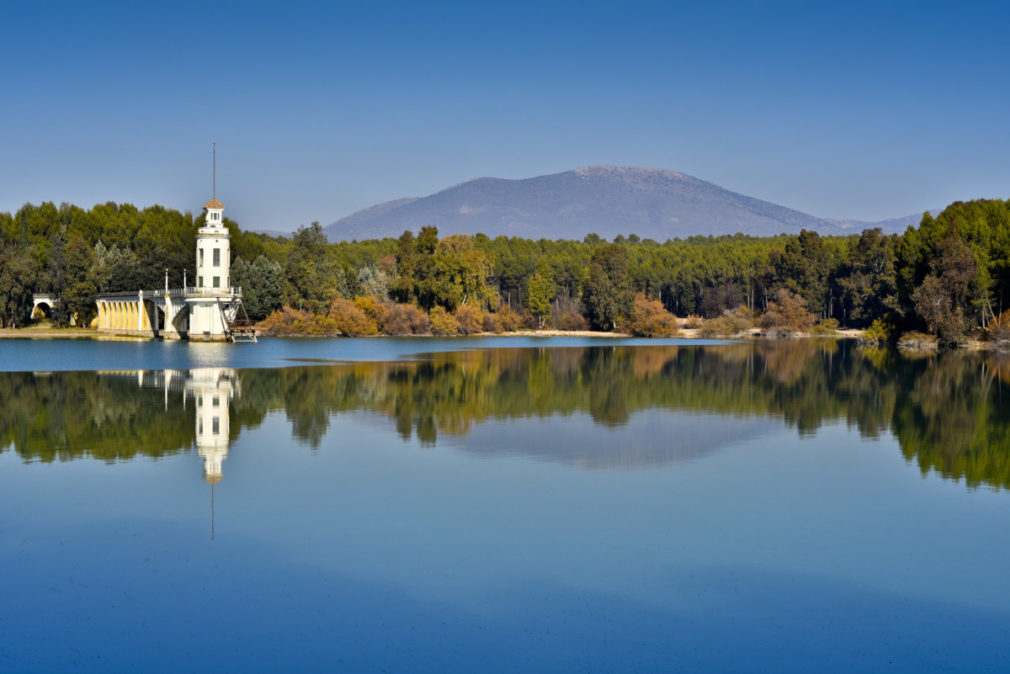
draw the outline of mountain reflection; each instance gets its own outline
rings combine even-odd
[[[400,436],[433,446],[441,436],[466,436],[481,422],[579,415],[598,427],[596,432],[567,428],[518,429],[511,440],[483,428],[465,450],[483,454],[515,452],[587,467],[653,465],[696,456],[774,429],[783,423],[808,436],[826,422],[844,421],[867,438],[893,432],[905,457],[921,469],[976,485],[1010,488],[1010,402],[1002,396],[1002,383],[1010,383],[1010,360],[1002,356],[954,352],[912,359],[889,351],[865,351],[831,340],[799,340],[786,342],[699,347],[657,346],[478,350],[435,354],[416,361],[249,370],[209,369],[149,372],[0,373],[0,452],[11,448],[26,461],[61,461],[87,457],[113,462],[140,456],[158,457],[196,449],[209,482],[220,481],[229,446],[244,429],[257,427],[268,413],[283,412],[297,441],[318,448],[335,413],[362,411],[389,417]],[[650,410],[649,419],[663,419],[649,437],[626,437],[611,432]]]

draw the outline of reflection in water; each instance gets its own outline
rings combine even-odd
[[[202,368],[189,371],[185,384],[186,394],[196,400],[196,414],[195,443],[199,454],[204,460],[204,476],[206,481],[212,485],[222,481],[222,464],[228,453],[230,420],[229,416],[230,402],[239,390],[234,370],[225,368]]]
[[[652,465],[697,455],[764,432],[781,422],[808,436],[827,422],[845,421],[867,438],[893,432],[907,458],[923,470],[976,485],[1010,488],[1010,410],[1002,392],[1010,367],[1002,356],[954,352],[913,359],[888,351],[865,351],[831,340],[799,340],[790,342],[697,347],[659,346],[519,349],[442,353],[412,362],[376,363],[252,370],[207,369],[135,373],[0,373],[0,449],[12,448],[27,461],[53,461],[90,457],[112,462],[140,455],[158,457],[195,448],[204,461],[207,482],[219,482],[228,448],[243,428],[258,426],[269,412],[284,412],[297,441],[317,449],[335,412],[364,411],[388,417],[402,437],[432,446],[443,436],[469,435],[479,423],[525,418],[582,415],[592,419],[599,432],[562,438],[532,431],[524,441],[503,442],[490,427],[466,450],[476,453],[516,452],[573,465],[595,467]],[[637,439],[614,442],[605,429],[626,426],[633,417],[665,420]]]

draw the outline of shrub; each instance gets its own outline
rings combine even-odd
[[[366,316],[378,325],[381,325],[385,316],[388,311],[388,305],[384,304],[376,296],[367,295],[365,296],[359,296],[354,299],[354,306],[361,310]]]
[[[573,310],[563,313],[558,321],[558,325],[561,330],[574,331],[585,331],[589,329],[589,324],[585,317],[579,312]]]
[[[465,304],[459,306],[454,313],[458,326],[459,333],[465,335],[475,334],[481,332],[483,327],[483,315],[480,309],[473,305]]]
[[[482,323],[483,331],[486,332],[500,334],[503,330],[500,319],[497,314],[489,312],[485,312]]]
[[[706,320],[700,329],[699,334],[704,337],[723,336],[734,336],[750,328],[750,323],[748,320],[730,313],[725,313],[724,315],[717,318]]]
[[[503,305],[498,312],[497,317],[503,331],[508,332],[516,332],[521,326],[522,317],[507,305]]]
[[[429,334],[429,324],[427,314],[412,304],[385,304],[378,327],[383,334],[394,335]]]
[[[334,323],[337,329],[343,334],[349,336],[373,335],[378,332],[378,327],[375,321],[353,302],[338,297],[331,304],[328,316]]]
[[[989,322],[987,330],[987,336],[988,340],[999,344],[1005,344],[1010,343],[1010,308],[1002,313],[996,318]]]
[[[699,334],[704,337],[721,336],[734,336],[751,328],[751,322],[749,310],[742,306],[732,311],[725,310],[722,316],[704,321],[699,330]]]
[[[890,323],[881,318],[874,320],[870,327],[866,329],[860,337],[859,342],[863,344],[878,344],[888,342],[892,340],[894,335],[894,328]]]
[[[455,318],[450,314],[442,306],[436,306],[430,311],[429,315],[430,327],[432,334],[441,336],[454,335],[458,334],[458,324]]]
[[[413,335],[431,334],[430,320],[428,314],[415,305],[406,305],[406,311]]]
[[[814,335],[834,335],[838,334],[838,330],[839,324],[837,319],[829,318],[821,321],[816,324],[811,331]]]
[[[703,327],[704,323],[703,319],[699,315],[692,314],[687,317],[684,322],[684,327],[688,329],[699,329]]]
[[[651,337],[671,335],[679,332],[675,317],[667,311],[659,301],[648,299],[640,292],[634,299],[631,313],[624,326],[627,332],[640,336]]]
[[[938,348],[939,341],[937,337],[919,332],[914,331],[903,334],[898,341],[898,348],[903,350],[916,351],[932,351]]]
[[[407,335],[413,332],[406,307],[409,305],[399,304],[393,304],[388,307],[382,320],[379,324],[379,329],[383,334],[392,335]]]
[[[262,334],[272,336],[313,336],[332,335],[338,332],[333,320],[327,316],[322,316],[295,309],[286,305],[280,309],[273,312],[255,326]]]
[[[778,290],[774,300],[769,302],[764,314],[760,318],[759,324],[773,335],[784,335],[796,332],[808,332],[812,327],[816,318],[807,309],[806,301],[799,295],[787,289],[783,288]]]

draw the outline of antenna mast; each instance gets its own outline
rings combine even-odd
[[[212,198],[216,198],[216,142],[212,142]]]

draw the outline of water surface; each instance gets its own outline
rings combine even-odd
[[[1001,358],[957,353],[914,359],[826,342],[697,346],[566,342],[563,348],[475,348],[472,341],[447,340],[455,350],[419,355],[418,340],[361,340],[384,361],[314,365],[268,362],[269,369],[230,366],[1,373],[0,386],[0,671],[157,670],[538,671],[842,671],[1005,670],[1010,613],[1007,518],[1010,481],[1010,401],[1002,394],[1010,369]],[[312,342],[313,359],[348,340]],[[83,344],[75,361],[95,352]]]

